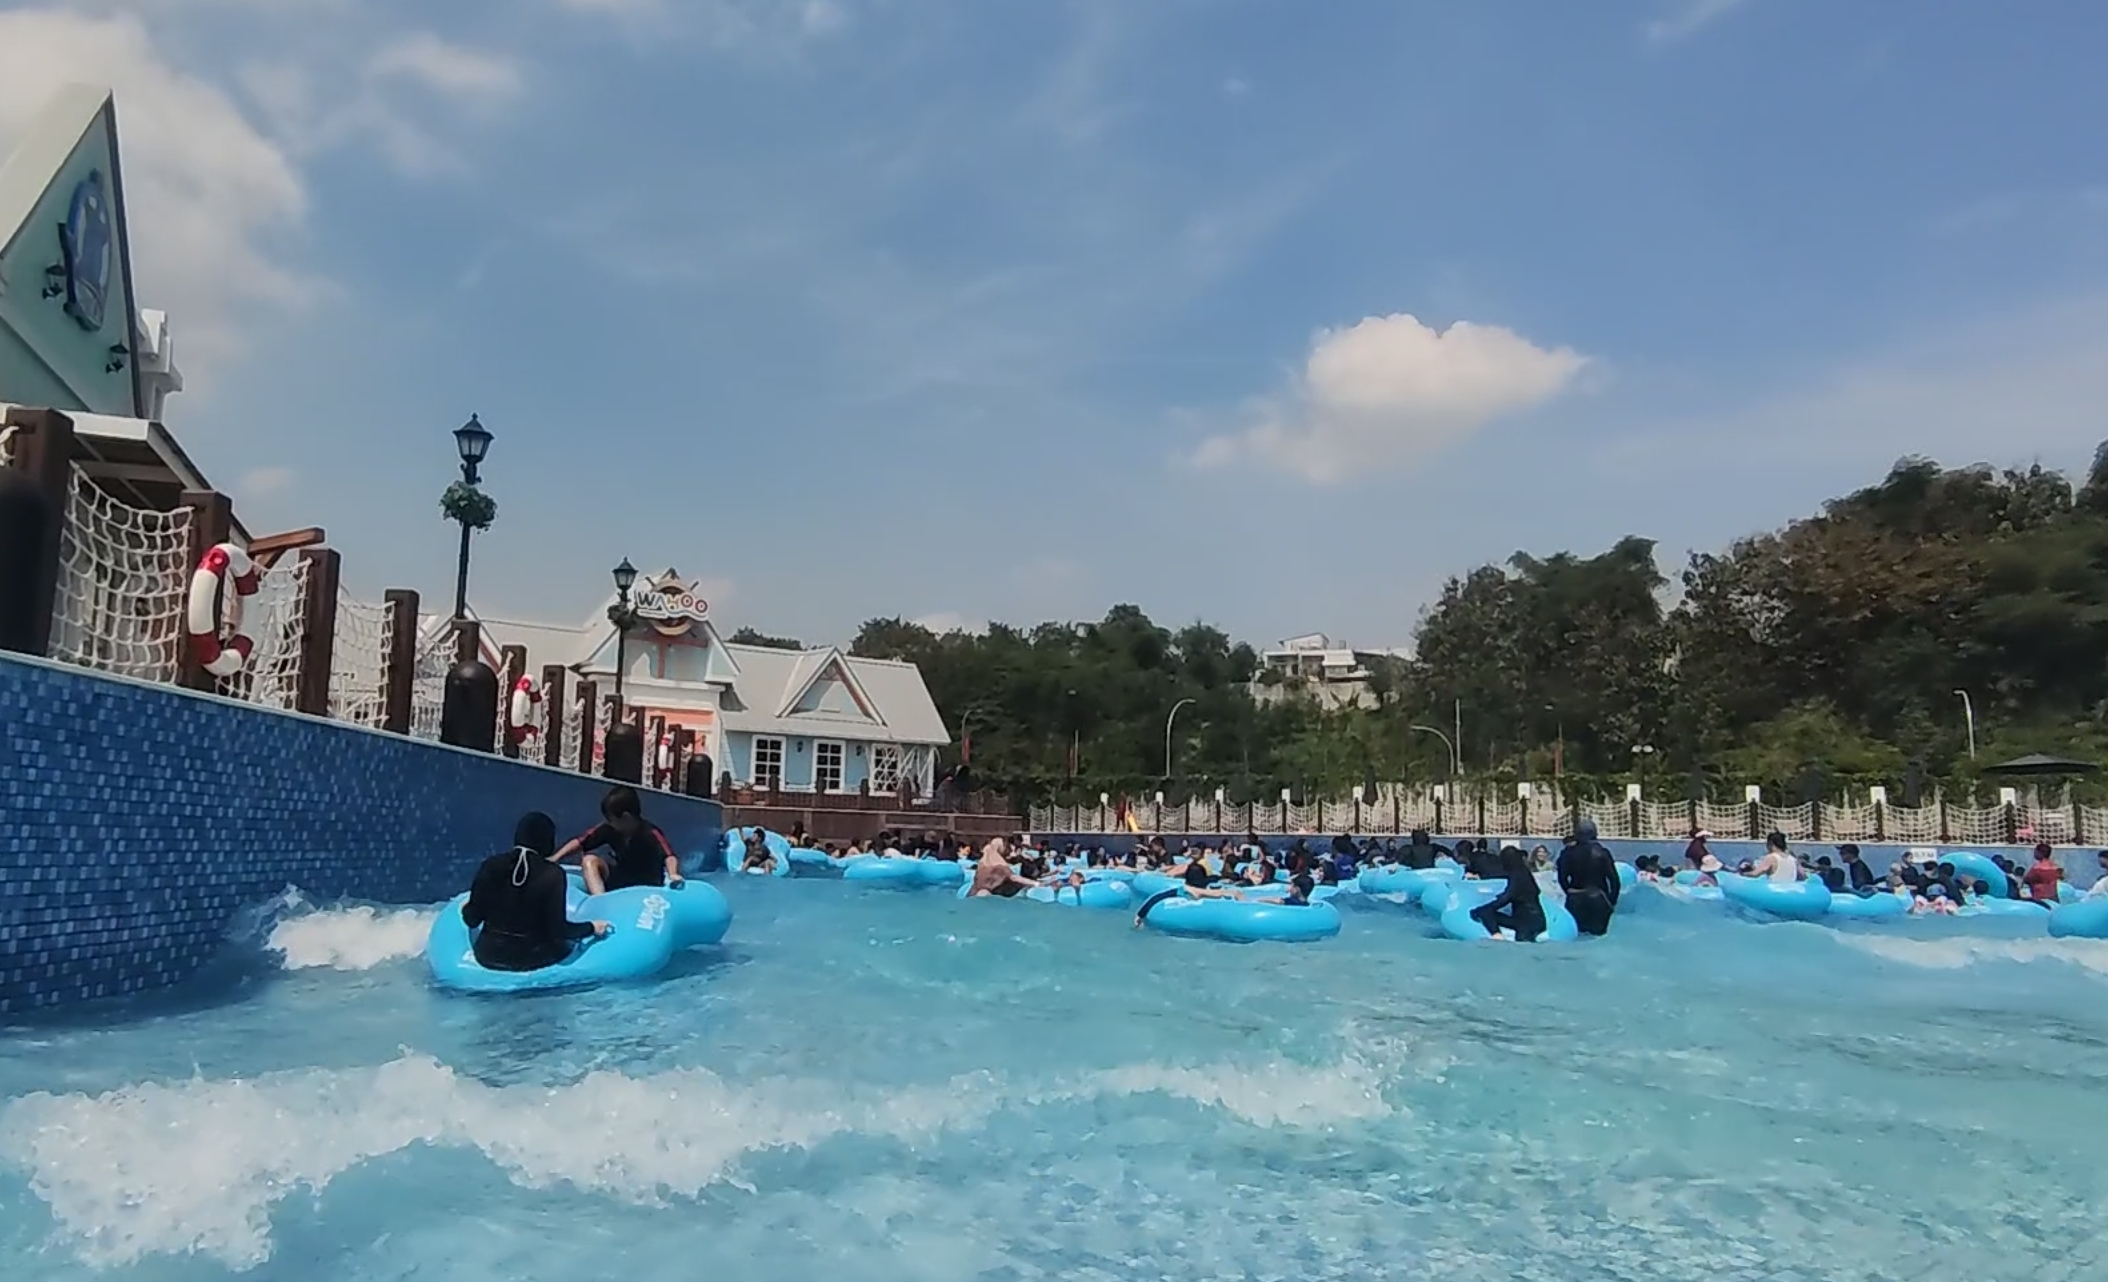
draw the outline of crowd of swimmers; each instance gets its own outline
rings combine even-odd
[[[1997,887],[1960,869],[1931,849],[1913,849],[1879,875],[1868,865],[1857,843],[1839,843],[1835,855],[1818,855],[1811,864],[1800,859],[1783,833],[1769,833],[1762,857],[1740,861],[1731,870],[1710,850],[1711,833],[1700,830],[1689,839],[1681,870],[1654,856],[1641,856],[1633,862],[1642,881],[1675,882],[1678,873],[1693,874],[1697,884],[1713,885],[1722,872],[1766,879],[1777,885],[1792,885],[1808,879],[1821,880],[1831,893],[1869,897],[1881,893],[1909,894],[1913,913],[1944,915],[1956,913],[1976,898],[1992,897],[2031,902],[2047,908],[2055,906],[2067,874],[2048,842],[2038,842],[2026,867],[2001,853],[1987,856],[2005,884]],[[2085,894],[2090,898],[2108,896],[2108,850],[2097,853],[2098,875]]]
[[[1318,888],[1354,881],[1365,868],[1432,869],[1449,860],[1468,878],[1507,883],[1472,914],[1489,933],[1533,940],[1547,929],[1538,874],[1550,870],[1581,933],[1604,935],[1617,907],[1621,887],[1617,867],[1592,821],[1583,817],[1555,857],[1547,847],[1459,838],[1445,846],[1420,829],[1401,839],[1295,838],[1280,850],[1250,833],[1241,840],[1185,842],[1154,835],[1116,852],[1103,845],[1068,842],[1057,848],[998,837],[976,850],[949,832],[881,833],[875,839],[823,844],[794,826],[789,841],[835,860],[870,855],[971,862],[970,897],[1012,897],[1039,886],[1081,886],[1095,868],[1163,873],[1180,883],[1145,900],[1136,922],[1165,899],[1247,896],[1260,889],[1290,906],[1308,905]],[[637,790],[617,785],[602,798],[599,821],[559,847],[553,818],[535,811],[518,820],[512,846],[480,864],[462,910],[479,964],[496,970],[529,971],[562,960],[579,940],[608,932],[605,921],[570,922],[563,862],[577,856],[586,893],[682,883],[680,859],[663,832],[643,816]],[[1787,885],[1818,878],[1835,894],[1909,893],[1914,913],[1953,914],[1977,896],[1992,895],[2054,906],[2066,874],[2049,843],[2038,843],[2026,867],[2000,854],[1989,857],[2006,884],[1996,888],[1929,851],[1914,851],[1879,875],[1852,842],[1805,864],[1782,833],[1769,834],[1764,855],[1729,868],[1710,850],[1711,833],[1699,830],[1688,842],[1681,869],[1649,854],[1633,861],[1640,880],[1670,884],[1680,872],[1705,885],[1727,871]],[[758,829],[748,832],[739,862],[743,871],[775,871],[777,856]],[[2102,851],[2087,898],[2108,897],[2108,851]]]

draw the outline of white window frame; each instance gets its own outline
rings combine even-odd
[[[897,792],[905,767],[905,754],[900,745],[889,743],[874,743],[869,746],[870,760],[868,777],[870,792],[876,795],[891,795]],[[882,779],[883,773],[879,762],[889,756],[892,763],[890,780]]]
[[[752,785],[758,789],[779,791],[783,789],[784,773],[787,757],[787,740],[781,736],[757,736],[752,741],[750,771]],[[762,762],[764,745],[772,746],[774,754],[773,775],[772,780],[764,774]]]
[[[815,739],[813,747],[813,790],[817,793],[831,793],[838,794],[844,791],[846,781],[847,745],[843,741]],[[823,752],[831,748],[835,754],[835,776],[832,786],[828,786],[823,777]]]

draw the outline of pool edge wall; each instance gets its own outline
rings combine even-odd
[[[296,886],[314,899],[430,904],[463,890],[478,860],[507,845],[517,817],[533,809],[553,815],[561,838],[595,823],[608,780],[341,723],[0,653],[0,1015],[166,988],[191,976],[221,947],[236,912]],[[642,789],[645,815],[660,825],[693,868],[708,869],[719,859],[722,813],[716,802]]]

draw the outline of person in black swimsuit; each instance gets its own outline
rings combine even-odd
[[[608,854],[587,853],[581,861],[588,893],[596,895],[612,890],[634,886],[680,885],[683,880],[679,859],[662,830],[641,816],[641,804],[635,789],[619,785],[609,790],[601,805],[603,822],[565,844],[554,856],[559,862],[579,852],[607,850]]]
[[[1529,867],[1527,854],[1518,846],[1511,846],[1501,852],[1499,869],[1507,878],[1505,889],[1493,899],[1471,911],[1471,916],[1485,928],[1489,935],[1496,935],[1503,929],[1511,931],[1517,941],[1532,942],[1544,933],[1547,925],[1541,902],[1540,889]]]
[[[1235,898],[1235,890],[1213,888],[1213,878],[1202,859],[1194,858],[1187,862],[1181,875],[1182,885],[1156,893],[1143,903],[1137,912],[1134,923],[1137,928],[1144,926],[1149,913],[1159,904],[1169,899],[1183,895],[1195,898]]]
[[[605,921],[571,922],[566,914],[567,878],[551,857],[554,844],[554,821],[544,813],[531,812],[516,824],[513,850],[491,856],[480,865],[460,914],[472,933],[472,950],[478,963],[489,970],[519,972],[536,970],[564,959],[578,940],[605,935],[610,927]]]
[[[1595,820],[1583,817],[1578,823],[1572,841],[1563,849],[1556,862],[1557,878],[1568,910],[1581,933],[1596,936],[1605,935],[1616,908],[1622,887],[1614,859],[1598,839]]]

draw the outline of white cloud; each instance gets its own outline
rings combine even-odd
[[[377,53],[368,64],[369,74],[382,79],[403,78],[459,102],[479,105],[513,99],[524,86],[519,68],[507,60],[456,45],[425,31],[398,40]]]
[[[51,10],[0,12],[0,148],[5,148],[64,84],[80,81],[112,85],[117,95],[128,212],[134,232],[134,258],[140,304],[168,310],[190,375],[240,349],[239,333],[258,313],[298,306],[315,297],[317,284],[284,266],[272,243],[302,224],[308,199],[301,175],[284,150],[253,126],[222,91],[180,69],[158,52],[134,17],[92,18]]]
[[[243,473],[239,479],[236,492],[240,498],[252,501],[258,501],[278,496],[291,489],[296,482],[297,476],[293,470],[284,466],[268,465],[253,468]]]
[[[1368,318],[1348,328],[1322,331],[1315,337],[1304,371],[1288,394],[1258,407],[1256,421],[1242,431],[1207,439],[1191,460],[1206,468],[1246,463],[1282,471],[1314,484],[1333,484],[1370,470],[1406,464],[1469,435],[1498,417],[1538,406],[1569,388],[1588,360],[1570,348],[1542,348],[1504,327],[1458,322],[1439,332],[1408,313]]]
[[[973,619],[955,611],[937,611],[914,618],[909,621],[940,635],[951,632],[982,633],[987,630],[987,621],[983,619]]]
[[[1655,44],[1667,44],[1677,42],[1726,17],[1746,4],[1748,0],[1674,0],[1663,15],[1645,24],[1642,31],[1646,39]]]

